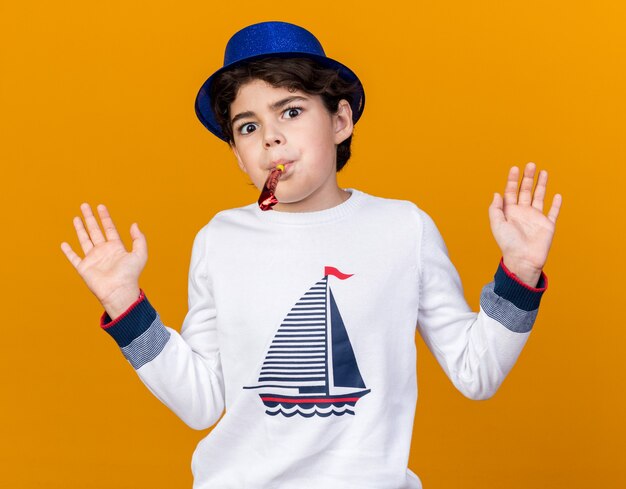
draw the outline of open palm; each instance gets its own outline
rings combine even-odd
[[[147,245],[144,235],[140,232],[136,222],[131,226],[132,250],[127,251],[105,206],[99,205],[98,210],[104,233],[101,230],[90,206],[84,202],[81,207],[85,223],[86,229],[80,217],[75,217],[73,221],[80,245],[85,256],[81,259],[65,241],[61,245],[61,249],[90,289],[109,313],[113,310],[120,313],[133,302],[139,295],[139,288],[138,283],[139,277],[147,261]]]
[[[539,173],[536,186],[533,193],[533,186],[536,167],[534,163],[528,163],[525,168],[523,177],[518,191],[519,171],[518,167],[512,167],[509,172],[503,198],[497,192],[489,209],[490,222],[492,231],[495,239],[502,252],[505,263],[513,271],[540,273],[546,262],[555,231],[555,226],[562,200],[560,193],[555,195],[547,215],[543,213],[548,174],[545,170]]]

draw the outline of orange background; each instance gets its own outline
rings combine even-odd
[[[353,158],[340,176],[340,184],[382,196],[413,200],[435,218],[462,277],[469,303],[477,309],[481,286],[492,279],[500,254],[490,232],[487,210],[494,191],[502,191],[508,167],[533,161],[550,172],[548,194],[563,193],[564,203],[547,269],[550,281],[533,334],[514,369],[494,398],[482,402],[470,401],[457,392],[418,337],[419,395],[410,463],[427,488],[625,488],[625,392],[623,355],[626,329],[617,314],[623,277],[624,190],[626,154],[626,4],[618,0],[590,2],[494,1],[382,2],[378,5],[321,0],[308,4],[279,0],[268,2],[113,1],[101,2],[3,2],[0,7],[0,155],[3,173],[1,198],[2,310],[0,486],[10,488],[191,488],[190,458],[197,442],[207,434],[189,429],[146,390],[113,342],[98,326],[100,307],[58,248],[63,240],[78,246],[71,222],[81,202],[106,203],[126,239],[131,222],[138,221],[148,239],[150,256],[141,284],[167,324],[178,329],[186,312],[187,269],[194,235],[219,209],[248,204],[258,197],[225,145],[206,131],[196,119],[192,106],[199,85],[221,65],[224,45],[232,33],[246,25],[263,20],[287,20],[307,27],[321,39],[328,55],[343,61],[361,76],[368,102],[353,141]]]

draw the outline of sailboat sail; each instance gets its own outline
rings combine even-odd
[[[331,267],[326,267],[325,276],[314,285],[297,301],[280,325],[270,345],[260,372],[257,385],[243,388],[265,390],[260,396],[270,415],[282,414],[289,417],[298,414],[306,417],[351,414],[358,399],[370,392],[366,387],[358,367],[355,355],[342,318],[328,283],[329,274],[343,280],[350,277]]]
[[[364,382],[359,371],[354,352],[350,342],[342,319],[331,291],[330,295],[332,330],[333,371],[334,385],[337,387],[352,387],[365,388]]]
[[[260,385],[275,387],[296,387],[307,392],[325,392],[327,383],[326,352],[327,337],[326,320],[327,277],[324,277],[306,292],[292,308],[283,321],[274,337],[264,361],[258,381]]]

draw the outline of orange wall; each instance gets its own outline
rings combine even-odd
[[[464,2],[384,2],[379,5],[321,0],[306,6],[296,2],[130,2],[115,0],[106,2],[4,2],[0,8],[0,159],[3,171],[1,199],[2,310],[0,487],[53,488],[191,487],[190,459],[195,445],[206,433],[190,430],[145,389],[110,338],[97,327],[101,308],[60,252],[60,241],[76,242],[71,221],[82,201],[107,204],[124,235],[136,219],[149,239],[150,258],[141,283],[167,324],[179,328],[186,311],[186,278],[193,236],[219,209],[248,204],[258,197],[223,144],[207,132],[194,117],[193,104],[198,87],[221,62],[224,43],[234,31],[252,22],[280,19],[302,24],[317,34],[329,55],[345,62],[359,74],[367,91],[366,111],[356,128],[353,159],[340,177],[340,184],[383,196],[412,200],[430,213],[438,224],[463,279],[468,301],[476,308],[481,286],[491,279],[500,255],[489,228],[487,209],[494,191],[502,190],[508,166],[534,161],[550,171],[549,198],[558,190],[565,198],[547,270],[550,283],[533,333],[519,361],[493,400],[469,401],[455,390],[418,337],[420,390],[410,464],[428,488],[624,488],[625,401],[623,351],[626,335],[618,310],[623,272],[626,82],[626,5],[618,0],[589,2]]]

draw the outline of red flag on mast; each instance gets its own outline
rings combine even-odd
[[[352,274],[345,274],[339,271],[337,268],[326,266],[325,269],[324,274],[325,276],[332,275],[342,280],[344,280],[354,275]]]

